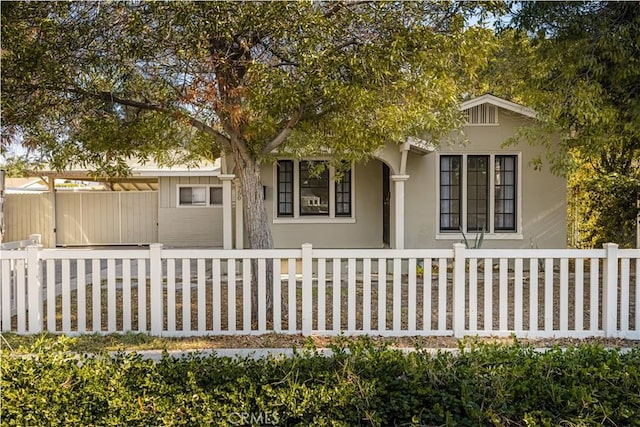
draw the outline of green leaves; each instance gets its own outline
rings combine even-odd
[[[444,3],[294,3],[290,2],[204,3],[111,3],[17,4],[3,9],[3,39],[10,48],[3,51],[3,127],[16,129],[48,156],[60,157],[54,164],[95,162],[99,159],[85,157],[86,150],[105,153],[129,141],[120,131],[107,141],[99,133],[110,134],[117,121],[129,127],[134,120],[149,121],[148,115],[192,117],[218,132],[248,146],[255,157],[277,136],[294,113],[301,109],[305,112],[295,127],[299,138],[292,137],[292,151],[328,150],[339,156],[348,156],[347,144],[361,158],[389,140],[398,141],[418,132],[445,132],[456,125],[456,101],[482,61],[488,33],[463,27],[463,14],[473,7]],[[159,119],[156,126],[138,126],[139,136],[132,150],[143,154],[184,147],[185,138],[196,138],[196,133],[183,132],[182,139],[164,137],[163,132],[172,125]],[[76,144],[77,150],[53,150],[48,141],[52,137],[59,145]],[[121,103],[117,99],[136,101],[138,107]],[[209,143],[231,152],[217,140]],[[312,132],[304,143],[302,132]],[[188,119],[177,126],[190,127]],[[99,94],[113,94],[112,100]],[[285,137],[282,148],[290,143]]]
[[[476,426],[481,425],[637,425],[640,421],[640,352],[636,347],[625,353],[595,345],[550,349],[542,352],[516,343],[509,345],[472,344],[458,354],[419,352],[404,354],[401,350],[379,347],[365,338],[334,345],[334,356],[322,356],[311,350],[299,351],[291,358],[235,359],[189,355],[177,360],[168,356],[156,363],[134,354],[79,356],[67,352],[63,343],[44,341],[27,357],[15,357],[5,352],[1,359],[3,402],[1,413],[4,424],[11,425],[73,424],[79,425],[230,425],[244,414],[255,419],[244,424],[309,425],[446,425]]]
[[[66,3],[17,3],[3,9],[2,38],[10,48],[2,51],[2,86],[3,142],[21,138],[52,165],[60,169],[70,164],[82,164],[106,174],[123,173],[126,157],[168,159],[167,153],[187,152],[192,157],[210,158],[225,152],[238,175],[245,200],[257,200],[244,206],[251,247],[272,247],[259,179],[247,184],[248,175],[255,177],[261,163],[279,155],[331,155],[335,164],[367,159],[382,145],[429,133],[434,139],[460,124],[459,96],[466,91],[485,58],[489,32],[465,27],[467,15],[478,8],[476,4],[435,2],[70,2]]]
[[[636,4],[620,2],[518,2],[514,8],[510,29],[504,29],[498,34],[496,55],[483,75],[484,85],[478,90],[489,91],[532,107],[538,112],[538,121],[535,126],[520,130],[518,139],[543,146],[553,171],[570,177],[570,244],[589,247],[608,241],[614,241],[626,246],[632,246],[637,210],[634,197],[640,190],[640,54],[640,10]],[[614,175],[626,178],[611,180]]]

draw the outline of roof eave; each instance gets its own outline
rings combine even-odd
[[[460,110],[465,110],[486,103],[488,103],[499,107],[522,115],[533,119],[537,119],[537,112],[530,108],[495,96],[490,94],[486,94],[461,103]]]

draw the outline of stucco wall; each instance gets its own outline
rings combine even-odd
[[[218,185],[222,183],[215,177],[199,177],[159,177],[159,183],[158,238],[160,243],[168,246],[181,247],[221,247],[223,243],[223,206],[189,207],[177,207],[177,185],[182,184],[186,185],[209,184]]]
[[[298,248],[303,243],[307,242],[311,243],[317,248],[379,248],[383,247],[382,238],[382,163],[376,159],[364,164],[356,165],[353,170],[354,184],[354,220],[350,223],[331,222],[326,218],[313,219],[308,217],[300,220],[292,219],[285,223],[274,223],[274,204],[277,198],[277,188],[274,176],[275,167],[270,163],[262,167],[262,181],[267,186],[266,209],[270,219],[275,248]],[[314,223],[309,221],[325,221]]]
[[[468,140],[463,144],[442,144],[436,152],[422,156],[410,153],[407,165],[407,173],[411,176],[406,183],[405,234],[405,248],[448,248],[461,239],[455,236],[440,234],[440,239],[435,239],[438,234],[437,197],[438,153],[499,154],[520,154],[521,198],[521,227],[517,233],[498,236],[486,236],[483,248],[566,248],[566,180],[552,174],[548,164],[544,162],[542,170],[535,170],[529,163],[536,157],[542,155],[544,161],[543,149],[524,143],[503,148],[501,146],[505,140],[512,136],[517,128],[527,124],[527,119],[519,115],[499,109],[499,126],[466,126],[463,131]]]

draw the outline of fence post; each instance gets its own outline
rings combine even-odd
[[[35,244],[27,246],[27,285],[28,307],[28,329],[29,333],[38,333],[42,331],[43,325],[43,306],[42,287],[39,275],[39,246]]]
[[[157,336],[161,335],[163,327],[163,281],[161,255],[163,245],[158,243],[150,245],[149,253],[150,257],[150,308],[151,334]]]
[[[603,270],[603,290],[602,315],[603,329],[606,337],[611,337],[616,335],[617,327],[618,297],[618,245],[614,243],[607,243],[602,246],[605,250],[605,256]]]
[[[313,322],[313,313],[312,294],[313,296],[312,281],[313,270],[312,265],[312,244],[308,243],[304,243],[302,246],[302,313],[302,336],[309,336],[312,334]]]
[[[465,281],[466,249],[465,245],[461,243],[453,244],[454,250],[453,292],[453,303],[452,307],[453,311],[453,329],[454,337],[461,338],[464,336],[465,328],[465,291],[466,285]]]

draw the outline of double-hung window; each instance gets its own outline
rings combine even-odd
[[[514,233],[518,231],[517,211],[518,201],[518,155],[499,155],[489,154],[483,155],[457,154],[455,155],[440,155],[439,160],[439,232],[479,232],[484,231],[488,233]]]
[[[276,212],[278,218],[307,218],[311,219],[315,217],[336,218],[352,218],[352,197],[353,189],[352,170],[348,169],[342,173],[340,179],[336,179],[335,170],[323,160],[281,160],[277,162],[276,173],[277,180],[276,185],[277,189]]]
[[[223,201],[222,190],[222,186],[218,185],[178,185],[177,190],[177,206],[182,207],[188,206],[193,207],[222,206]]]

